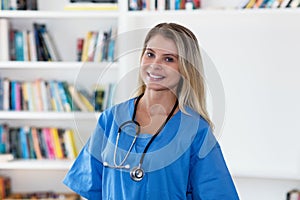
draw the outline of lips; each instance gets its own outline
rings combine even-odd
[[[161,80],[166,77],[161,75],[150,73],[151,72],[147,72],[148,77],[152,80],[157,80],[155,81],[160,80]]]

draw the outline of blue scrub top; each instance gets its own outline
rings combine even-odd
[[[228,170],[219,145],[212,132],[208,124],[199,114],[188,108],[186,113],[179,111],[168,121],[166,125],[150,146],[147,152],[142,165],[143,170],[146,172],[144,178],[139,182],[133,181],[130,176],[130,170],[124,169],[116,169],[103,166],[103,161],[114,166],[114,154],[116,142],[116,138],[119,126],[126,121],[131,120],[134,108],[134,99],[130,99],[103,112],[100,116],[95,130],[84,147],[66,176],[63,182],[74,191],[87,199],[98,200],[154,200],[158,199],[169,200],[237,200],[239,198],[230,174]],[[124,164],[129,164],[131,169],[139,164],[143,150],[153,135],[144,133],[139,135],[127,159]],[[132,143],[135,133],[130,131],[125,133],[121,132],[116,155],[116,164],[120,164],[126,155]]]

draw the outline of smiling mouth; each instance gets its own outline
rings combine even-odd
[[[152,80],[163,80],[161,79],[166,78],[164,76],[152,74],[149,72],[147,72],[148,77]]]

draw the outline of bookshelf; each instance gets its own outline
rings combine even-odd
[[[80,73],[80,82],[87,86],[92,85],[100,74],[104,72],[110,74],[105,76],[106,81],[116,80],[120,82],[122,94],[118,100],[127,99],[135,84],[139,53],[143,38],[143,34],[156,23],[164,21],[174,21],[188,26],[196,33],[202,46],[214,62],[225,88],[226,100],[226,119],[222,128],[220,139],[224,154],[237,186],[242,200],[284,199],[286,192],[293,188],[300,187],[299,146],[297,142],[300,138],[296,132],[300,128],[297,121],[300,97],[296,92],[299,81],[296,75],[300,72],[297,65],[299,48],[296,44],[300,31],[298,24],[300,17],[300,9],[244,9],[176,11],[127,11],[127,1],[119,1],[119,11],[107,11],[103,12],[89,11],[62,11],[66,1],[41,1],[40,11],[0,11],[0,18],[9,18],[15,27],[26,28],[31,26],[33,21],[46,22],[47,26],[57,43],[64,44],[59,49],[63,57],[63,62],[0,62],[0,69],[1,75],[23,80],[34,80],[37,76],[47,79],[54,78],[74,82]],[[10,175],[13,182],[13,188],[20,191],[28,191],[37,187],[41,189],[53,189],[59,191],[69,191],[61,183],[62,178],[73,161],[42,161],[17,161],[0,164],[0,173]],[[134,41],[125,45],[120,43],[118,47],[121,56],[118,63],[86,63],[76,62],[75,44],[75,38],[84,35],[87,30],[105,28],[113,25],[117,26],[121,36],[138,34]],[[0,112],[0,122],[6,122],[12,125],[29,125],[75,127],[82,138],[78,143],[82,146],[92,130],[100,113],[86,113],[76,112],[72,113],[40,112]],[[19,179],[31,177],[32,186],[27,185]],[[40,181],[50,183],[50,187],[37,185]],[[289,116],[289,119],[283,119],[283,116]],[[66,38],[65,30],[69,31]],[[49,180],[50,173],[53,179]],[[276,118],[277,112],[280,117]],[[285,137],[281,136],[284,131]]]

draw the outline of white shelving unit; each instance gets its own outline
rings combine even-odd
[[[1,75],[23,80],[33,80],[39,77],[47,79],[55,78],[72,82],[76,81],[86,86],[90,86],[101,77],[105,81],[117,81],[123,93],[118,101],[129,96],[135,87],[136,74],[139,64],[139,56],[145,33],[154,25],[160,22],[177,22],[189,27],[197,36],[203,49],[214,63],[214,67],[222,82],[225,90],[226,110],[224,123],[220,125],[221,131],[219,138],[228,166],[231,171],[241,198],[245,200],[275,200],[284,199],[287,191],[293,188],[300,187],[299,143],[300,137],[297,133],[299,129],[300,98],[299,93],[299,61],[298,56],[300,48],[297,43],[300,33],[299,21],[300,17],[300,9],[218,10],[172,11],[157,12],[143,11],[127,11],[127,1],[119,1],[119,11],[107,12],[91,12],[63,11],[64,1],[55,0],[51,1],[41,0],[41,11],[0,11],[0,18],[9,18],[14,26],[20,28],[30,28],[33,21],[46,22],[48,29],[59,47],[64,62],[0,62],[0,71]],[[73,161],[42,161],[15,161],[4,164],[0,163],[0,174],[6,174],[12,177],[12,188],[17,191],[26,191],[38,188],[42,190],[69,191],[62,185],[61,180]],[[0,122],[6,122],[15,125],[56,125],[64,127],[75,127],[80,140],[76,142],[82,146],[93,129],[100,113],[60,113],[0,112]],[[107,29],[112,25],[118,27],[120,41],[118,48],[120,57],[118,63],[86,63],[74,62],[76,58],[75,38],[84,36],[86,31],[91,30]],[[27,184],[22,181],[29,177],[32,184]],[[129,40],[122,40],[128,36]]]
[[[42,9],[38,11],[0,11],[0,18],[4,18],[9,19],[11,27],[22,30],[31,30],[33,22],[38,22],[45,23],[49,32],[54,40],[62,59],[60,62],[20,62],[16,61],[8,62],[0,62],[0,73],[2,77],[7,77],[13,80],[24,80],[31,81],[41,78],[47,80],[61,80],[81,86],[86,89],[91,90],[95,83],[104,83],[117,81],[119,76],[119,63],[101,62],[102,63],[84,62],[76,62],[76,39],[80,37],[85,37],[87,31],[94,30],[108,30],[109,28],[118,26],[119,11],[96,12],[86,11],[79,12],[67,11],[63,11],[64,2],[60,1],[40,1]],[[62,179],[73,162],[73,160],[16,160],[11,162],[0,163],[0,173],[11,177],[12,181],[12,190],[15,192],[40,191],[47,191],[51,190],[59,192],[69,192],[70,190],[62,184]],[[78,149],[80,150],[93,130],[99,116],[99,112],[92,113],[82,112],[54,112],[0,111],[0,123],[5,123],[11,126],[23,126],[52,127],[71,128],[75,130],[75,138]]]

